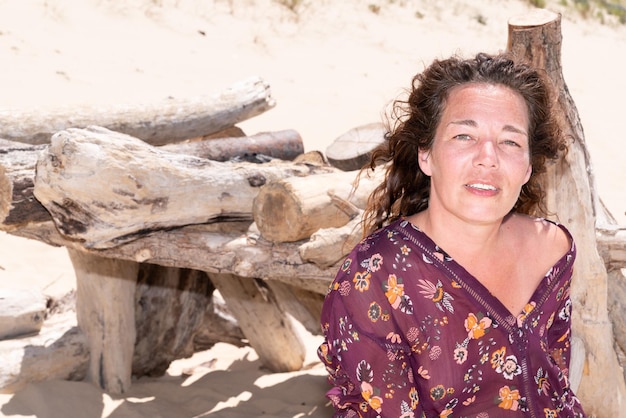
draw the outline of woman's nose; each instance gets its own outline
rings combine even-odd
[[[475,165],[481,165],[488,168],[497,168],[499,164],[496,146],[494,142],[489,140],[478,142],[477,147],[477,152],[475,158]]]

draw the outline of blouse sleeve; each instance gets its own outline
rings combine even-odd
[[[326,339],[320,347],[318,354],[326,366],[329,374],[329,381],[333,387],[327,395],[335,407],[335,417],[359,416],[364,417],[421,417],[421,412],[418,392],[415,384],[409,356],[409,347],[402,343],[400,335],[393,329],[394,320],[382,317],[387,301],[384,292],[361,288],[357,285],[363,273],[359,268],[350,272],[340,272],[327,296],[322,313],[322,326]],[[375,277],[371,277],[371,288],[379,287]]]
[[[565,375],[568,375],[569,366],[571,354],[571,326],[572,302],[570,298],[570,285],[572,272],[571,268],[565,275],[564,284],[557,289],[556,294],[556,309],[552,312],[553,317],[548,332],[548,348],[552,358]]]

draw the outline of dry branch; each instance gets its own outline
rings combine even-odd
[[[174,153],[184,154],[217,161],[226,161],[234,159],[256,162],[264,156],[284,160],[292,160],[305,151],[302,139],[298,132],[294,130],[286,130],[274,132],[265,132],[249,136],[230,137],[205,139],[165,145],[159,148]]]
[[[161,145],[203,136],[217,132],[260,114],[274,107],[275,103],[268,84],[259,77],[253,77],[236,83],[218,94],[182,99],[170,98],[162,102],[145,105],[126,105],[91,107],[84,106],[80,107],[60,108],[43,113],[41,109],[23,110],[13,109],[0,111],[0,137],[8,140],[32,144],[42,144],[49,143],[52,135],[59,131],[70,128],[82,128],[93,125],[101,126],[139,138],[153,145]]]

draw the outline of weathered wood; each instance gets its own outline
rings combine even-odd
[[[356,216],[344,226],[333,228],[324,228],[319,230],[311,235],[310,240],[299,246],[299,253],[303,261],[313,263],[323,268],[330,266],[335,264],[345,257],[354,246],[356,246],[363,236],[363,232],[360,226],[362,220],[361,216]]]
[[[139,267],[135,296],[134,312],[136,334],[132,366],[132,376],[162,376],[173,360],[189,357],[194,353],[194,339],[204,325],[205,313],[212,295],[214,288],[207,276],[204,272],[142,263]]]
[[[80,240],[86,248],[105,248],[121,244],[158,230],[186,225],[222,221],[252,220],[252,203],[261,186],[270,181],[290,176],[305,175],[315,172],[339,171],[334,168],[291,163],[277,160],[264,164],[218,162],[160,150],[130,136],[96,127],[85,129],[69,129],[55,134],[47,153],[43,154],[37,165],[34,195],[49,212],[61,233],[74,240]]]
[[[30,384],[48,380],[83,380],[87,371],[90,355],[87,339],[83,332],[76,326],[76,316],[72,311],[63,314],[55,315],[46,321],[40,332],[35,335],[21,338],[0,341],[0,393],[15,393]]]
[[[295,371],[301,369],[305,356],[305,347],[296,329],[292,318],[282,309],[273,292],[262,280],[241,277],[230,274],[209,274],[211,280],[220,292],[250,343],[257,353],[262,364],[274,372],[282,372]]]
[[[371,123],[354,128],[343,134],[334,140],[326,149],[326,156],[330,164],[345,171],[359,170],[368,162],[372,152],[385,141],[385,126],[381,123]]]
[[[40,154],[46,150],[48,146],[42,145],[34,146],[0,139],[0,223],[7,226],[14,225],[18,226],[25,223],[45,221],[51,218],[47,211],[33,195],[35,167]]]
[[[307,330],[312,333],[319,333],[320,329],[319,320],[320,316],[313,310],[311,310],[311,304],[307,303],[306,307],[298,296],[311,300],[311,292],[303,291],[299,292],[292,286],[286,283],[275,280],[269,279],[265,281],[270,290],[272,291],[280,309],[292,317]],[[319,304],[321,310],[322,301],[321,297],[316,299]],[[317,297],[322,295],[315,294]]]
[[[621,270],[608,270],[608,286],[610,290],[608,293],[608,307],[609,315],[612,320],[613,327],[613,331],[615,335],[615,348],[621,368],[622,373],[626,379],[626,323],[624,319],[626,312],[626,306],[623,304],[626,299],[626,277]]]
[[[71,128],[82,128],[93,125],[101,126],[139,138],[152,145],[161,145],[198,137],[217,132],[260,114],[274,107],[275,103],[268,84],[261,77],[252,77],[234,84],[218,94],[181,99],[169,98],[161,102],[143,105],[89,106],[60,107],[46,112],[36,109],[29,110],[11,109],[0,110],[0,137],[8,140],[32,144],[42,144],[49,143],[52,135],[59,131]]]
[[[613,226],[605,225],[596,227],[596,232],[598,252],[604,261],[605,267],[609,270],[617,270],[626,268],[626,227],[622,226]]]
[[[213,292],[204,312],[204,316],[203,325],[194,336],[194,352],[205,351],[212,347],[217,343],[222,342],[241,347],[249,345],[246,338],[234,317],[219,292]],[[212,282],[208,279],[208,283],[213,287]]]
[[[589,155],[585,145],[583,132],[578,114],[563,77],[560,58],[561,34],[560,15],[544,10],[538,10],[533,14],[520,19],[510,19],[509,24],[508,50],[538,67],[545,69],[559,92],[559,106],[568,125],[571,136],[568,152],[558,163],[550,167],[545,179],[548,209],[557,215],[559,220],[566,224],[574,236],[578,250],[571,290],[573,305],[573,334],[582,339],[586,350],[584,372],[577,393],[588,415],[618,416],[623,412],[622,401],[626,395],[626,386],[615,354],[612,328],[607,311],[607,274],[603,261],[598,255],[595,230],[595,219],[598,203]]]
[[[291,242],[307,239],[316,231],[323,228],[344,226],[355,214],[355,209],[350,209],[346,212],[347,205],[359,208],[364,208],[371,192],[382,180],[383,170],[376,170],[375,174],[362,175],[355,190],[355,183],[358,171],[330,173],[304,177],[292,177],[269,182],[260,191],[254,200],[253,217],[258,228],[264,238],[274,242]]]
[[[25,238],[38,240],[54,246],[62,246],[96,256],[176,267],[181,267],[206,271],[210,273],[227,273],[245,277],[272,278],[315,293],[325,294],[339,266],[332,266],[325,268],[303,261],[299,254],[299,243],[288,243],[274,244],[259,237],[257,233],[215,232],[211,225],[194,225],[155,233],[116,247],[98,250],[85,248],[80,242],[70,240],[60,235],[52,222],[30,224],[10,233]]]
[[[12,289],[0,288],[0,340],[8,338],[14,338],[23,335],[35,333],[39,332],[43,324],[46,314],[46,297],[39,291],[32,289]]]
[[[295,129],[271,132],[264,132],[248,136],[205,139],[165,145],[159,148],[174,153],[184,154],[217,161],[226,161],[235,159],[243,161],[257,162],[264,157],[275,158],[285,160],[291,160],[304,153],[304,145],[300,135]]]
[[[128,390],[131,384],[131,373],[136,332],[135,325],[135,290],[139,264],[132,261],[105,258],[69,249],[68,252],[76,274],[77,288],[76,312],[78,325],[88,338],[90,357],[86,379],[111,394],[121,394]]]

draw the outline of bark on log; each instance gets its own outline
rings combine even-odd
[[[199,157],[216,161],[223,161],[234,160],[253,162],[264,162],[264,157],[286,160],[292,160],[304,152],[303,140],[296,130],[285,130],[275,132],[265,132],[250,136],[207,139],[164,145],[160,149],[171,152]]]
[[[130,241],[154,231],[186,225],[223,221],[244,221],[252,219],[252,203],[261,186],[267,182],[290,176],[305,175],[315,172],[339,171],[331,167],[315,167],[293,164],[278,160],[265,164],[239,163],[222,163],[160,150],[132,137],[97,127],[86,129],[71,129],[55,134],[47,153],[43,154],[37,165],[34,195],[47,208],[60,231],[70,239],[82,241],[85,248],[106,248]]]
[[[583,132],[576,107],[569,93],[562,74],[561,59],[561,16],[543,9],[534,14],[509,20],[508,49],[537,67],[545,69],[559,92],[559,106],[568,124],[572,138],[567,155],[550,168],[545,182],[549,210],[572,231],[578,250],[571,292],[573,303],[573,334],[581,338],[586,348],[585,371],[577,393],[587,414],[602,416],[619,416],[623,410],[622,402],[626,395],[626,386],[616,356],[612,328],[607,311],[607,273],[602,260],[598,255],[595,230],[595,219],[598,202],[589,156],[585,145]]]
[[[0,139],[0,223],[9,226],[18,226],[30,222],[39,222],[49,220],[50,216],[47,211],[33,195],[35,166],[40,155],[48,148],[44,145],[34,146]]]
[[[382,180],[383,170],[379,169],[372,174],[362,176],[355,190],[354,185],[358,171],[330,173],[298,178],[294,177],[271,182],[264,186],[254,200],[253,213],[254,220],[263,237],[273,242],[293,242],[309,238],[313,233],[322,228],[337,227],[343,226],[355,216],[356,208],[364,208],[371,192]]]
[[[170,98],[160,103],[145,105],[123,105],[113,106],[60,108],[45,114],[39,109],[21,111],[17,109],[0,110],[0,137],[8,140],[32,144],[42,144],[49,143],[52,135],[59,131],[71,128],[83,128],[93,125],[101,126],[139,138],[152,145],[162,145],[202,136],[217,132],[260,114],[274,107],[275,103],[268,84],[259,77],[253,77],[234,84],[220,93],[187,99],[178,99]]]

